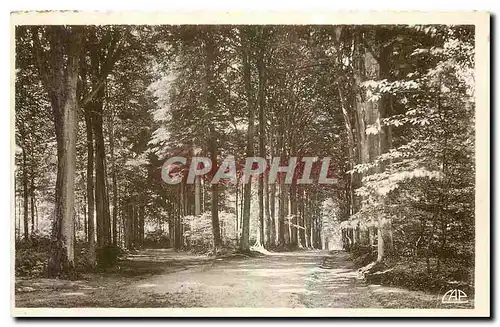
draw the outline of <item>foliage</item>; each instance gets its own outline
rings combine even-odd
[[[429,282],[429,288],[439,288],[439,280],[450,280],[439,271],[456,264],[448,262],[454,260],[466,268],[474,264],[474,142],[474,41],[469,28],[460,26],[438,27],[426,32],[418,27],[408,29],[416,39],[424,33],[433,41],[425,47],[417,42],[411,47],[401,50],[408,54],[407,65],[420,67],[415,71],[410,71],[398,78],[393,71],[390,79],[372,80],[362,83],[370,102],[389,98],[392,102],[392,114],[383,119],[380,126],[368,126],[366,134],[378,134],[390,127],[394,147],[370,162],[356,165],[350,173],[362,175],[362,186],[355,191],[362,200],[363,206],[352,218],[368,220],[381,216],[391,219],[394,236],[394,255],[420,260],[426,268],[421,281],[417,281],[418,276],[414,276],[419,289]],[[386,280],[413,279],[409,276],[398,278],[406,268],[396,268]],[[471,281],[471,274],[458,274],[462,282]],[[441,277],[428,276],[431,271]]]
[[[97,254],[97,259],[98,267],[101,268],[106,268],[115,266],[120,257],[122,256],[123,252],[121,248],[113,245],[109,245],[101,248],[97,248],[96,250]]]
[[[379,239],[351,234],[349,239],[371,239],[369,246],[352,246],[359,263],[375,259],[375,242],[386,241],[388,265],[411,258],[425,265],[427,275],[453,263],[470,267],[474,260],[474,141],[474,30],[468,26],[251,26],[171,26],[85,26],[77,92],[79,110],[76,162],[75,227],[77,266],[93,268],[88,226],[90,200],[100,200],[97,232],[97,261],[104,267],[115,264],[122,253],[120,248],[161,247],[190,248],[204,252],[213,247],[220,230],[222,247],[235,247],[243,238],[242,215],[250,219],[245,234],[252,244],[260,243],[268,248],[323,247],[322,240],[346,238],[345,231],[384,229]],[[57,154],[51,103],[38,70],[34,45],[38,39],[44,48],[50,45],[46,27],[17,27],[16,32],[16,119],[15,123],[16,239],[27,238],[16,253],[16,273],[41,272],[46,252],[35,251],[53,229]],[[286,163],[286,157],[331,157],[328,174],[338,179],[336,185],[302,184],[283,185],[280,177],[275,185],[262,185],[256,177],[246,190],[242,183],[240,167],[251,152]],[[238,182],[210,185],[210,173],[190,185],[186,179],[191,156],[209,156],[217,162],[232,154],[237,160]],[[160,179],[164,160],[174,155],[188,157],[188,164],[177,166],[183,179],[179,185],[168,185]],[[88,124],[86,96],[95,89],[100,94],[90,103],[100,105],[102,124]],[[101,242],[103,231],[115,234],[114,245]],[[106,176],[94,185],[87,168],[97,162],[90,172]],[[108,210],[115,226],[100,226]],[[293,179],[302,177],[304,166],[299,164]],[[318,164],[311,171],[313,178],[319,175]],[[93,185],[104,191],[99,198]],[[260,231],[268,231],[261,240]]]
[[[199,251],[202,250],[207,250],[213,247],[213,242],[211,218],[210,212],[204,212],[199,216],[194,216],[190,215],[182,218],[183,224],[189,227],[188,228],[183,235],[189,241],[189,247]],[[223,211],[219,211],[219,215],[221,223],[222,235],[223,244],[227,247],[235,246],[236,237],[235,220],[234,214]]]
[[[22,241],[16,242],[15,261],[15,276],[44,277],[47,275],[47,267],[49,255],[50,238],[34,234],[29,241]]]

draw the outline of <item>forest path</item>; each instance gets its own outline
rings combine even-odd
[[[285,252],[250,258],[239,256],[223,258],[213,258],[169,250],[155,250],[149,249],[132,256],[112,273],[86,275],[83,280],[69,281],[42,279],[27,279],[17,278],[16,283],[16,306],[21,307],[233,307],[255,307],[364,308],[437,307],[436,296],[425,293],[396,288],[368,284],[357,278],[357,272],[353,267],[348,254],[342,251],[329,252],[323,251],[307,251]]]

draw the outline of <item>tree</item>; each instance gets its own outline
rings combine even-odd
[[[250,54],[251,41],[252,33],[254,32],[253,28],[243,27],[239,29],[241,41],[241,55],[243,74],[243,80],[246,97],[246,104],[248,115],[248,124],[246,136],[247,136],[246,155],[247,158],[254,157],[254,132],[255,110],[255,103],[251,79]],[[242,229],[242,235],[240,241],[240,251],[245,252],[250,251],[249,233],[250,235],[250,215],[251,201],[252,177],[249,176],[248,181],[244,183],[243,204]]]
[[[45,89],[50,99],[54,118],[54,122],[57,145],[57,156],[58,160],[56,188],[55,195],[56,203],[52,242],[53,249],[51,259],[49,263],[49,275],[54,276],[70,272],[74,265],[74,227],[73,223],[76,147],[77,115],[78,111],[77,86],[80,54],[82,41],[82,32],[80,27],[72,27],[52,26],[41,30],[35,26],[32,30],[33,45],[38,65],[39,74]],[[42,40],[49,44],[49,50],[45,50],[41,44]],[[64,45],[63,41],[68,41],[68,47]]]

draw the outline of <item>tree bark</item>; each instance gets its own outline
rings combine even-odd
[[[196,176],[195,179],[195,186],[194,184],[195,190],[195,216],[199,216],[201,213],[201,200],[200,185],[201,183],[200,178],[201,180],[200,176]]]
[[[239,218],[240,220],[239,213],[239,205],[238,201],[239,193],[239,183],[238,178],[235,187],[235,235],[237,244],[239,244],[239,227],[240,229],[239,222]]]
[[[95,200],[97,235],[97,243],[100,248],[104,247],[112,243],[111,223],[106,168],[106,161],[103,126],[104,112],[103,108],[106,94],[106,87],[107,78],[118,58],[121,51],[122,43],[118,40],[122,37],[118,34],[108,35],[99,39],[95,30],[88,28],[89,32],[87,33],[90,44],[88,51],[90,55],[90,77],[92,84],[92,89],[83,101],[84,106],[88,105],[91,109],[92,118],[91,120],[94,137],[95,153]]]
[[[145,208],[143,204],[140,208],[139,215],[140,213],[139,220],[139,244],[141,248],[144,246],[144,236],[145,218]]]
[[[23,217],[24,241],[28,242],[29,238],[29,213],[28,209],[29,201],[28,178],[27,170],[28,170],[27,164],[26,143],[25,133],[24,128],[21,132],[22,141],[23,145],[22,150],[22,165],[23,187]]]
[[[35,227],[35,192],[34,173],[32,169],[31,173],[30,190],[30,197],[31,203],[30,201],[31,207],[31,233],[32,237],[34,235]]]
[[[81,27],[52,26],[51,31],[51,38],[50,43],[52,62],[52,79],[50,96],[53,107],[58,155],[56,186],[56,205],[51,256],[49,262],[49,276],[56,276],[72,273],[74,265],[74,201],[75,183],[77,116],[78,109],[77,94],[77,86],[79,67],[79,61],[82,41]],[[63,41],[69,37],[69,46],[65,47]]]
[[[266,118],[265,111],[265,97],[266,75],[264,59],[265,49],[265,40],[267,37],[267,28],[261,26],[259,29],[259,39],[257,61],[258,83],[259,127],[259,156],[262,158],[266,158],[266,146],[265,142],[266,138],[265,133]],[[260,174],[258,181],[259,218],[259,230],[260,242],[263,246],[265,244],[264,233],[264,182],[265,174]]]
[[[95,208],[94,203],[95,198],[94,189],[94,145],[92,125],[92,119],[91,108],[87,107],[84,112],[84,115],[86,127],[87,149],[86,185],[87,193],[87,223],[88,229],[87,233],[88,245],[88,256],[89,262],[93,267],[95,264],[96,256],[95,249],[95,233],[94,212]]]
[[[286,242],[285,231],[285,203],[286,199],[285,195],[286,191],[285,192],[284,176],[279,176],[279,202],[278,231],[278,242],[279,246],[284,246]]]
[[[111,235],[110,216],[106,184],[105,160],[106,162],[103,129],[103,110],[104,90],[100,90],[98,94],[93,106],[93,120],[92,118],[95,146],[95,160],[96,164],[95,169],[96,174],[95,197],[97,228],[97,242],[99,247],[101,248],[111,244]]]
[[[113,195],[112,202],[112,243],[115,247],[117,244],[117,209],[118,203],[117,184],[115,156],[115,147],[114,124],[114,111],[112,107],[109,127],[110,133],[109,137],[110,145],[111,164],[112,176],[112,191]]]
[[[270,226],[271,224],[270,231],[270,243],[272,247],[276,246],[276,217],[275,213],[276,207],[275,209],[276,191],[276,182],[275,182],[270,185],[269,205],[270,207]],[[275,154],[274,153],[273,140],[271,137],[269,142],[271,149],[270,148],[271,156],[270,161],[272,161]],[[265,179],[268,181],[268,178]]]
[[[269,187],[268,182],[268,175],[264,176],[264,203],[265,223],[266,239],[265,244],[268,249],[271,245],[272,247],[271,236],[272,230],[271,226],[270,209]]]
[[[215,114],[216,108],[216,102],[214,86],[214,62],[216,54],[215,53],[215,42],[211,34],[214,30],[210,30],[207,34],[205,40],[205,52],[206,56],[205,61],[206,77],[206,94],[207,108],[210,113]],[[222,245],[221,239],[219,218],[218,213],[218,205],[219,197],[217,184],[211,184],[211,208],[212,228],[214,243],[214,253],[217,253],[218,248]],[[209,129],[209,146],[211,159],[212,163],[211,176],[214,177],[218,167],[217,159],[218,153],[218,138],[215,127],[210,124]]]
[[[291,243],[293,246],[297,246],[298,236],[298,231],[297,224],[298,226],[297,205],[297,186],[295,178],[290,186],[290,194],[289,192],[290,200],[290,213],[292,218],[290,221],[291,225],[290,226],[290,230],[291,234],[290,237]]]
[[[218,203],[219,199],[218,188],[218,184],[211,184],[211,194],[212,192],[211,205],[212,227],[214,242],[214,253],[217,253],[217,251],[222,244],[220,231],[220,227],[218,213]],[[211,141],[211,149],[212,173],[213,177],[218,168],[217,159],[217,141],[214,137]]]
[[[253,97],[251,83],[250,51],[250,45],[247,37],[245,28],[241,29],[243,47],[242,51],[243,73],[244,86],[245,88],[247,99],[248,121],[246,153],[247,157],[254,157],[254,123],[255,117],[254,110]],[[240,249],[243,253],[249,251],[250,247],[249,241],[250,225],[251,193],[251,185],[252,179],[250,175],[248,183],[244,183],[243,206],[242,229],[242,235],[240,241]]]
[[[369,101],[362,93],[361,83],[367,80],[378,80],[381,75],[381,71],[380,62],[384,62],[376,57],[380,57],[381,53],[372,53],[373,49],[368,49],[367,44],[372,43],[380,43],[375,34],[369,32],[355,34],[355,42],[354,75],[356,94],[355,99],[357,135],[359,139],[360,149],[360,163],[368,163],[374,161],[382,152],[385,147],[385,135],[384,131],[380,126],[380,121],[383,116],[383,100],[375,101]],[[379,211],[377,214],[378,234],[378,250],[377,261],[382,261],[384,256],[384,235],[383,212]],[[366,135],[366,129],[371,125],[377,125],[378,133]],[[381,172],[384,166],[380,165],[374,170],[368,171],[366,174]],[[382,197],[380,201],[385,202]]]

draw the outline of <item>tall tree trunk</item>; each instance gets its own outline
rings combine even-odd
[[[241,183],[241,187],[240,192],[242,198],[240,200],[240,213],[239,228],[239,232],[238,230],[239,236],[239,240],[241,241],[242,230],[244,210],[244,183]]]
[[[174,228],[175,242],[174,242],[176,250],[177,249],[181,249],[182,245],[181,225],[181,209],[182,211],[181,203],[178,203],[177,208],[176,215],[175,213]]]
[[[133,238],[134,232],[134,206],[133,202],[129,202],[127,206],[126,224],[127,224],[126,236],[127,242],[126,242],[128,250],[129,249],[133,249],[134,247],[134,236]]]
[[[269,200],[270,212],[270,226],[271,224],[270,233],[270,242],[272,247],[276,246],[276,221],[275,216],[276,210],[275,206],[276,194],[276,182],[273,182],[270,186],[270,196]],[[274,140],[270,139],[271,152],[271,156],[270,160],[273,160],[274,156],[274,152],[273,141]]]
[[[200,176],[195,176],[195,186],[194,184],[195,190],[195,216],[199,216],[201,213],[201,195],[200,191],[201,181],[200,182],[201,178]]]
[[[218,212],[218,203],[219,199],[218,188],[218,184],[213,183],[211,186],[211,194],[212,192],[211,202],[212,229],[214,241],[214,253],[217,253],[217,251],[222,244],[221,238],[219,221]],[[214,136],[210,142],[212,167],[212,176],[214,176],[218,168],[217,160],[218,150],[217,141]]]
[[[143,204],[140,208],[139,225],[139,244],[141,248],[144,246],[144,237],[145,219],[145,207]]]
[[[114,111],[112,107],[111,110],[110,121],[109,125],[110,135],[109,134],[110,147],[112,178],[112,194],[113,192],[112,205],[113,210],[112,213],[112,244],[116,246],[117,244],[117,209],[118,203],[117,184],[115,156],[115,147],[114,124]]]
[[[87,213],[87,199],[85,194],[84,197],[84,203],[82,209],[82,210],[84,217],[83,223],[84,223],[83,229],[84,231],[84,236],[85,236],[84,240],[88,243],[88,230]]]
[[[15,173],[15,177],[14,177],[16,182],[14,184],[15,190],[14,194],[15,216],[15,240],[16,244],[17,242],[20,238],[20,230],[19,232],[20,226],[20,218],[21,212],[18,197],[18,182],[17,184],[18,176],[18,171],[16,168]]]
[[[258,83],[258,101],[259,111],[258,115],[259,123],[259,156],[262,158],[266,158],[266,146],[265,142],[266,138],[265,133],[266,118],[265,111],[265,98],[266,76],[264,57],[265,53],[265,41],[267,37],[267,28],[261,26],[258,31],[260,35],[259,39],[257,61]],[[264,233],[264,182],[265,174],[260,174],[258,181],[259,218],[259,230],[260,242],[263,246],[265,244]]]
[[[29,236],[29,213],[28,209],[29,201],[28,178],[27,170],[28,170],[27,164],[26,145],[25,141],[26,141],[24,134],[24,128],[21,134],[23,139],[22,156],[22,165],[23,187],[23,214],[24,240],[28,242]]]
[[[305,245],[305,237],[304,230],[305,232],[304,226],[305,228],[304,211],[304,207],[303,188],[299,186],[298,193],[299,193],[298,197],[299,201],[298,220],[301,227],[299,230],[298,240],[298,244],[299,248],[303,248]]]
[[[380,62],[384,62],[385,58],[380,59],[381,53],[372,53],[373,50],[378,48],[373,46],[368,50],[367,44],[374,43],[382,43],[372,31],[355,34],[354,77],[356,93],[355,99],[357,136],[358,136],[360,148],[360,163],[368,163],[375,160],[381,154],[385,144],[385,132],[380,126],[380,121],[383,117],[382,113],[384,105],[382,101],[369,101],[362,93],[363,91],[361,85],[365,80],[378,80],[381,76],[381,71]],[[384,234],[383,213],[380,209],[377,214],[378,236],[378,252],[377,261],[383,260],[384,252]],[[366,134],[366,128],[371,125],[376,125],[378,130],[377,134]],[[380,164],[376,169],[366,173],[368,174],[380,172],[384,169]],[[383,197],[380,201],[384,202]]]
[[[89,75],[92,85],[92,89],[83,102],[86,107],[90,108],[91,114],[91,121],[95,151],[95,184],[94,197],[96,213],[97,237],[97,243],[100,248],[104,247],[112,243],[112,230],[109,203],[108,187],[106,159],[103,128],[104,112],[103,108],[106,95],[106,80],[114,65],[118,59],[121,49],[122,42],[118,40],[123,36],[117,33],[100,38],[96,30],[88,26],[86,35],[89,39],[90,45],[87,49],[90,58]],[[82,65],[82,74],[85,78],[82,78],[82,84],[86,89],[86,72],[87,67]]]
[[[346,101],[344,97],[342,89],[340,85],[338,85],[338,91],[340,99],[340,103],[344,120],[346,131],[348,143],[349,165],[349,170],[352,170],[356,164],[355,147],[353,131],[353,128],[348,110],[347,111]],[[349,208],[348,212],[349,216],[353,215],[358,209],[355,203],[355,199],[354,190],[356,186],[354,185],[355,181],[355,174],[350,174],[349,179],[349,186],[348,184],[349,191]]]
[[[250,46],[248,38],[245,28],[242,28],[242,47],[243,77],[245,90],[247,97],[248,122],[246,152],[247,157],[254,157],[254,123],[255,117],[254,110],[253,95],[251,83],[250,51]],[[250,247],[249,241],[250,227],[251,192],[251,185],[252,179],[250,175],[248,183],[244,183],[243,206],[242,229],[242,235],[240,241],[240,250],[244,252],[249,251]]]
[[[298,226],[297,207],[297,187],[296,180],[295,178],[290,186],[290,190],[289,194],[290,198],[290,212],[292,219],[291,217],[290,224],[290,241],[293,246],[297,246],[298,235],[298,231],[297,224]]]
[[[377,227],[378,225],[377,232],[378,243],[377,248],[377,262],[381,262],[383,260],[385,252],[384,249],[385,248],[384,243],[384,239],[383,230],[384,230],[382,213],[380,211],[377,216]]]
[[[286,242],[286,232],[287,226],[285,226],[285,207],[286,209],[285,203],[286,199],[285,192],[286,194],[285,187],[284,178],[283,174],[278,174],[279,197],[278,198],[278,246],[284,246]],[[284,144],[284,132],[283,123],[284,122],[280,121],[280,126],[278,132],[278,144],[277,148],[280,158],[280,164],[284,162],[285,155]]]
[[[304,211],[303,215],[304,223],[303,225],[304,229],[304,246],[307,248],[309,248],[308,234],[308,223],[309,207],[308,194],[306,190],[304,190]]]
[[[290,218],[290,195],[289,190],[290,188],[288,184],[283,184],[284,196],[284,214],[286,222],[285,229],[285,243],[289,245],[290,245],[292,241],[291,236],[292,236],[291,227],[292,220]],[[285,176],[282,177],[285,179]]]
[[[99,247],[101,248],[111,244],[111,235],[110,216],[107,192],[106,183],[106,162],[104,138],[103,127],[103,112],[104,88],[101,88],[94,103],[93,110],[93,120],[92,118],[95,146],[95,170],[96,174],[95,197],[97,228],[97,242]]]
[[[87,107],[84,113],[86,127],[87,149],[86,183],[87,195],[87,222],[88,229],[87,233],[88,245],[88,257],[89,263],[94,267],[96,259],[95,246],[95,235],[94,212],[95,208],[94,203],[95,198],[94,189],[94,145],[92,123],[91,107]]]
[[[53,238],[51,254],[49,262],[49,276],[57,276],[63,273],[71,273],[74,266],[74,206],[77,126],[77,114],[78,110],[77,95],[77,86],[80,54],[82,38],[81,27],[52,26],[51,31],[51,40],[50,40],[53,76],[56,84],[52,89],[54,94],[49,94],[52,100],[56,133],[58,159],[55,197],[56,203],[55,218],[53,228]],[[69,45],[66,49],[63,40],[68,39],[68,32],[70,33],[69,40]],[[65,49],[68,50],[65,56]],[[66,56],[66,66],[64,61]]]
[[[214,32],[212,28],[205,36],[205,50],[206,58],[205,56],[206,82],[206,94],[207,108],[209,112],[215,114],[216,108],[216,102],[214,86],[214,62],[216,54],[215,53],[215,41],[212,34]],[[218,248],[222,245],[221,239],[220,228],[218,213],[218,205],[219,197],[217,184],[211,184],[211,208],[212,228],[214,243],[214,253],[217,253]],[[210,124],[209,129],[209,147],[212,164],[211,175],[214,176],[218,167],[217,159],[218,153],[218,138],[215,127]]]
[[[265,221],[266,241],[265,243],[267,248],[268,248],[273,245],[271,241],[272,237],[271,236],[272,230],[271,226],[270,209],[269,187],[268,182],[268,176],[266,175],[264,179],[264,199]]]
[[[239,227],[240,229],[239,222],[239,206],[238,202],[239,192],[239,183],[238,178],[235,187],[235,233],[237,244],[239,244]]]
[[[284,246],[286,241],[285,236],[285,200],[286,202],[285,191],[284,176],[280,175],[282,176],[277,177],[279,178],[279,208],[278,213],[279,211],[278,222],[278,242],[279,246]]]
[[[34,177],[34,173],[32,170],[31,175],[30,191],[30,195],[31,203],[30,201],[31,207],[31,234],[34,235],[35,227],[35,188]]]
[[[175,238],[174,223],[174,219],[175,215],[174,208],[170,207],[169,210],[168,228],[170,245],[171,248],[175,248],[175,244],[174,240]]]

